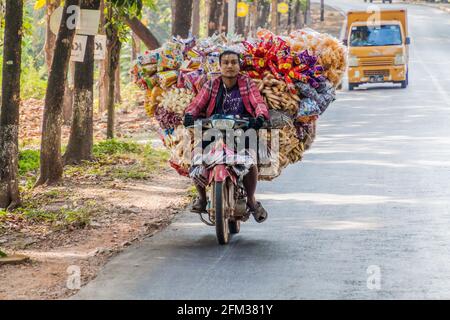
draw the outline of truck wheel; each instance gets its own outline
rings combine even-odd
[[[401,88],[405,88],[407,87],[409,83],[409,79],[408,72],[407,72],[405,81],[401,81]]]

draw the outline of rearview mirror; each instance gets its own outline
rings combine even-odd
[[[410,37],[406,37],[405,44],[408,45],[412,42],[411,41]]]

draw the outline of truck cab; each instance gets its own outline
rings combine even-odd
[[[399,10],[383,10],[379,12],[377,17],[374,13],[351,11],[347,13],[347,22],[346,37],[343,42],[349,47],[348,66],[348,79],[349,91],[360,85],[366,83],[379,83],[388,82],[401,84],[401,88],[406,88],[408,84],[408,72],[409,50],[410,38],[408,37],[407,20],[407,14],[405,9]],[[374,17],[379,18],[374,21]]]

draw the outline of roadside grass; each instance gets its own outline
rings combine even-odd
[[[198,192],[195,186],[194,185],[190,187],[188,191],[188,197],[192,200],[193,200],[198,197]]]
[[[96,143],[93,148],[94,160],[84,162],[79,165],[65,166],[64,171],[64,181],[58,186],[47,187],[43,189],[33,189],[39,173],[40,157],[40,151],[33,149],[21,149],[19,155],[19,166],[20,188],[22,199],[22,206],[10,212],[0,209],[0,230],[4,230],[8,224],[20,224],[25,222],[32,224],[44,224],[55,229],[68,228],[83,228],[90,225],[92,217],[104,209],[92,200],[83,201],[65,185],[67,181],[74,184],[89,182],[100,183],[104,181],[119,180],[123,181],[134,180],[146,180],[165,167],[170,154],[165,150],[158,150],[149,145],[144,145],[133,142],[112,139]]]
[[[93,149],[95,160],[91,162],[84,162],[80,165],[74,166],[67,166],[64,173],[68,176],[77,176],[81,175],[94,176],[114,180],[147,180],[160,169],[164,168],[169,158],[169,152],[165,150],[161,150],[155,149],[149,145],[143,145],[133,142],[112,139],[100,142],[95,145]]]

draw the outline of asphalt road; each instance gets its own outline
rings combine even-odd
[[[450,298],[450,214],[449,210],[450,148],[450,15],[433,8],[408,5],[411,38],[410,85],[407,89],[381,87],[339,93],[338,99],[319,121],[318,138],[302,163],[288,167],[280,178],[271,183],[259,183],[258,196],[270,213],[268,221],[262,224],[249,222],[242,225],[241,231],[228,246],[217,246],[214,229],[203,225],[194,214],[186,213],[179,216],[169,228],[138,245],[131,247],[111,261],[97,278],[80,291],[76,298],[88,299],[351,299]],[[346,9],[363,8],[367,5],[362,1],[326,0],[330,4]]]

